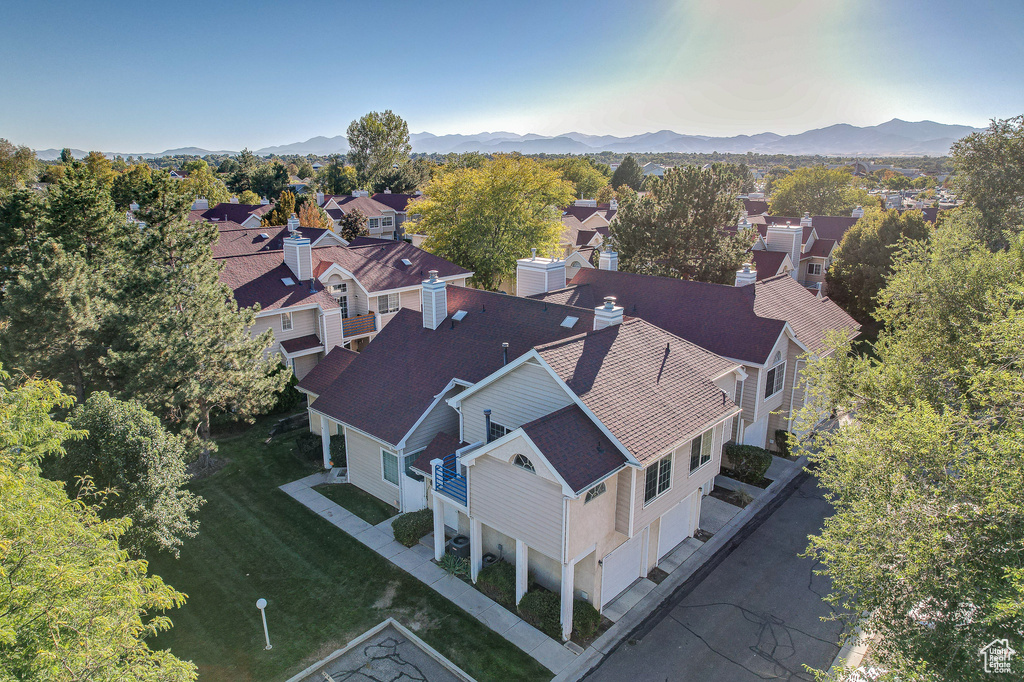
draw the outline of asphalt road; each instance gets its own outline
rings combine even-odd
[[[701,578],[698,574],[683,585],[585,678],[590,682],[619,681],[662,681],[741,682],[767,680],[813,680],[803,664],[826,670],[838,652],[839,623],[819,619],[832,611],[820,597],[828,591],[827,578],[814,575],[815,562],[798,556],[807,547],[807,536],[818,531],[831,510],[811,476],[800,475],[788,497],[730,551],[724,547],[721,562]]]

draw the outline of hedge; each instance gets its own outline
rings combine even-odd
[[[395,540],[407,547],[412,547],[419,543],[420,539],[432,530],[433,524],[433,513],[429,508],[400,515],[391,523]]]
[[[726,449],[726,454],[738,479],[744,482],[755,484],[761,482],[772,462],[772,456],[769,451],[759,447],[750,445],[729,444]]]
[[[581,641],[586,641],[595,635],[599,626],[601,621],[601,617],[600,613],[593,605],[586,601],[578,599],[574,602],[573,621],[573,635]]]
[[[516,587],[516,570],[513,564],[503,561],[499,561],[483,569],[478,574],[477,586],[480,591],[498,603],[505,605],[513,605],[515,601]]]
[[[318,460],[322,462],[322,441],[320,436],[310,433],[304,433],[296,438],[295,443],[295,448],[298,455],[301,459],[307,460]]]
[[[790,455],[789,440],[790,433],[784,429],[777,429],[774,435],[776,448],[782,457],[787,457]]]
[[[534,590],[525,594],[519,605],[519,612],[524,620],[554,639],[561,641],[561,613],[560,596],[556,593],[544,590]],[[577,640],[584,641],[590,639],[596,633],[601,621],[600,613],[590,603],[580,599],[575,599],[573,607],[573,635]]]

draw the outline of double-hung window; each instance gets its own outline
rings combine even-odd
[[[821,275],[822,267],[820,263],[808,263],[807,270],[807,275]]]
[[[649,503],[670,488],[671,482],[672,456],[670,454],[649,467],[646,472],[644,502],[645,505]]]
[[[399,485],[399,465],[398,456],[394,453],[382,449],[382,473],[383,479],[395,485]]]
[[[369,218],[368,221],[368,229],[373,230],[378,229],[380,224],[379,218]]]
[[[711,460],[713,443],[713,430],[709,429],[691,442],[690,469],[690,473],[695,471]]]
[[[767,373],[764,396],[766,400],[775,395],[782,390],[785,376],[786,364],[784,360],[774,365]]]
[[[400,307],[400,296],[396,293],[391,294],[385,294],[377,297],[378,303],[378,312],[381,314],[387,314],[397,312]]]
[[[383,229],[388,229],[392,227],[394,220],[392,216],[382,216],[381,221],[381,225]]]
[[[282,331],[289,331],[293,329],[292,313],[286,312],[281,314],[281,319]]]

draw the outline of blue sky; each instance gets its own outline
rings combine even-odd
[[[988,120],[1024,113],[1024,6],[1020,1],[780,0],[465,2],[383,0],[355,2],[63,1],[24,0],[4,5],[0,49],[0,136],[36,148],[67,146],[108,151],[146,152],[191,145],[212,149],[255,148],[344,133],[349,122],[367,111],[391,108],[407,120],[412,132],[460,133],[501,130],[547,134],[566,132],[625,135],[668,128],[683,133],[729,135],[770,131],[785,134],[842,122],[869,126],[895,117],[984,126]]]

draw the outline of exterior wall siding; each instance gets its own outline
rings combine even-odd
[[[461,406],[463,417],[463,440],[470,443],[486,440],[484,409],[492,409],[491,421],[512,430],[570,404],[571,400],[559,384],[540,366],[531,362],[527,362],[466,399]],[[496,347],[493,352],[500,354],[502,348]]]
[[[356,432],[351,429],[344,428],[347,444],[347,461],[349,482],[389,504],[399,508],[399,488],[383,479],[381,450],[383,444]]]
[[[438,433],[445,432],[457,438],[459,426],[459,417],[457,412],[449,405],[445,401],[462,390],[461,386],[456,386],[445,393],[441,400],[434,406],[408,439],[405,448],[405,452],[410,453],[426,447]]]
[[[617,475],[616,495],[615,530],[620,533],[628,536],[629,530],[631,499],[630,492],[633,488],[632,481],[635,471],[632,467],[621,470]]]
[[[563,496],[560,488],[555,483],[488,455],[482,455],[468,468],[469,506],[472,516],[506,536],[521,539],[529,546],[550,557],[562,557],[562,538]]]
[[[297,379],[302,379],[310,371],[314,368],[322,357],[323,353],[316,353],[298,357],[293,359],[294,367],[294,373]]]
[[[267,355],[272,354],[280,351],[280,342],[287,339],[296,338],[312,334],[318,334],[317,313],[316,309],[292,311],[292,329],[286,331],[282,329],[282,314],[268,315],[256,318],[250,330],[251,336],[255,337],[264,332],[268,328],[273,330],[274,342],[268,350]]]

